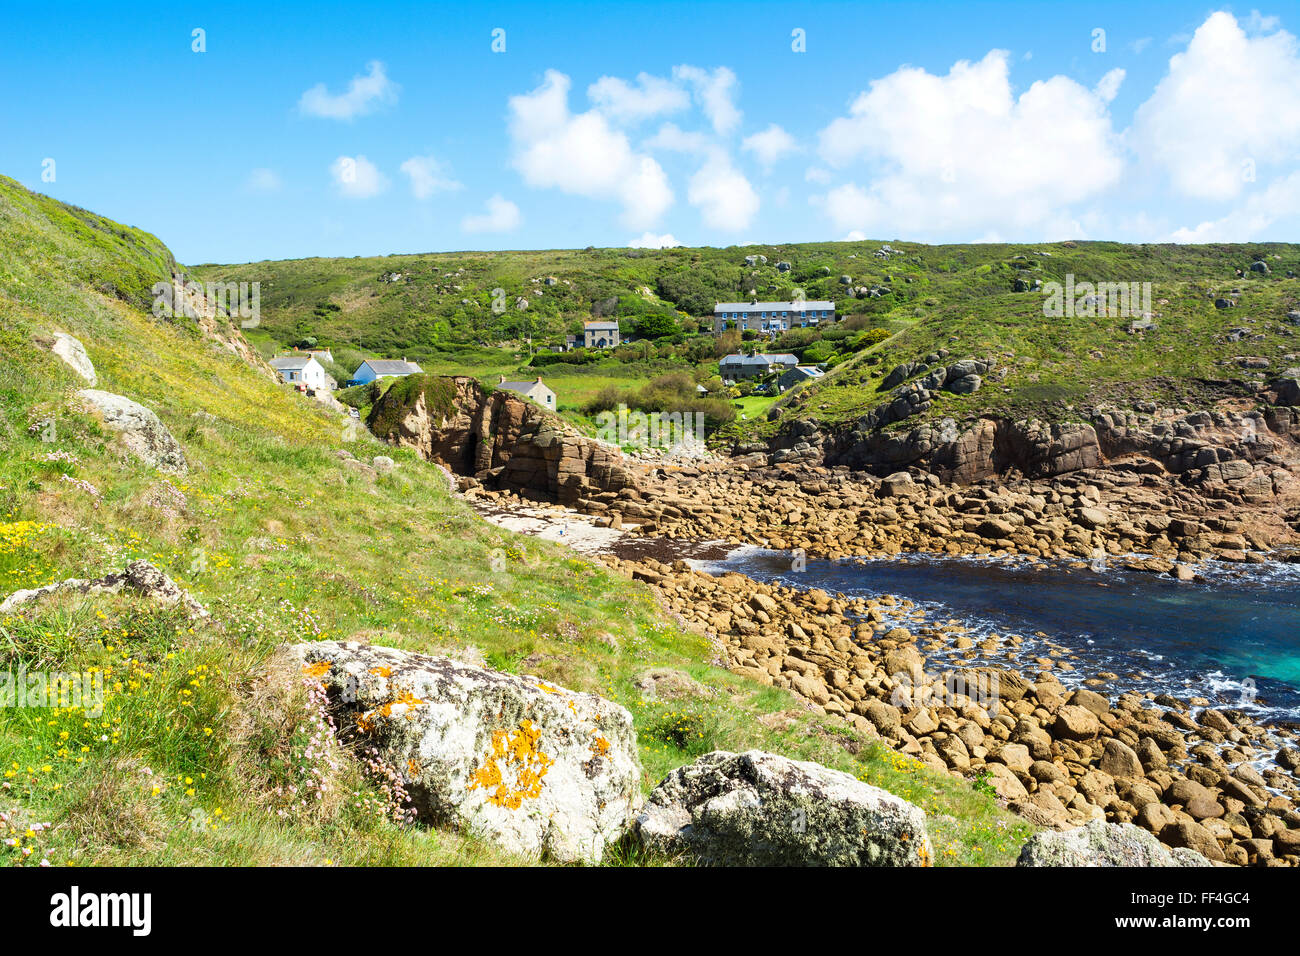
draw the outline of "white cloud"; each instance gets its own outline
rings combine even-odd
[[[1152,41],[1152,37],[1144,37],[1134,40],[1130,45],[1130,47],[1134,53],[1139,55],[1149,46]]]
[[[837,167],[865,164],[870,186],[848,183],[815,198],[838,228],[920,236],[995,229],[1019,236],[1064,237],[1077,227],[1068,206],[1094,197],[1120,179],[1123,163],[1104,97],[1061,75],[1034,83],[1017,98],[1010,84],[1007,52],[994,50],[978,62],[960,61],[944,77],[908,66],[873,82],[851,105],[849,115],[835,120],[820,132],[819,151],[826,162]]]
[[[1098,83],[1094,89],[1094,93],[1103,103],[1109,103],[1114,100],[1126,75],[1126,71],[1121,68],[1116,68],[1107,72]]]
[[[1225,200],[1238,196],[1249,181],[1246,170],[1253,172],[1259,166],[1291,160],[1300,148],[1300,58],[1295,37],[1285,31],[1251,36],[1230,13],[1218,12],[1209,16],[1192,37],[1186,49],[1170,58],[1168,73],[1136,114],[1128,140],[1142,160],[1166,172],[1176,192],[1199,198]],[[1272,29],[1277,23],[1257,17],[1246,23],[1256,30]]]
[[[654,136],[644,142],[644,148],[703,155],[716,148],[714,141],[704,133],[683,131],[675,123],[664,123]]]
[[[805,173],[804,179],[808,182],[824,185],[829,184],[832,178],[832,174],[827,170],[821,167],[809,167]]]
[[[437,192],[454,191],[463,188],[463,184],[453,179],[446,173],[444,165],[433,156],[415,156],[405,160],[399,168],[410,180],[412,194],[418,199],[428,199]]]
[[[688,202],[699,208],[705,225],[722,230],[738,230],[748,228],[760,207],[759,197],[747,179],[732,166],[726,155],[719,150],[692,176],[688,186]]]
[[[690,106],[690,98],[685,90],[665,79],[642,72],[637,76],[637,85],[633,85],[620,78],[604,75],[587,89],[588,97],[597,109],[617,122],[633,123],[655,116],[678,111]]]
[[[742,149],[754,153],[764,167],[769,167],[798,148],[793,137],[777,124],[773,123],[764,130],[747,137],[742,141]]]
[[[522,217],[516,204],[497,194],[487,200],[485,214],[467,216],[462,220],[461,227],[465,232],[507,232],[516,229],[522,222]]]
[[[597,109],[574,115],[568,109],[569,76],[548,69],[543,84],[531,92],[509,98],[510,131],[515,151],[513,162],[530,186],[553,187],[574,195],[618,201],[622,205],[624,223],[636,229],[652,225],[674,201],[666,173],[650,155],[633,150],[625,134],[611,126],[607,118]]]
[[[690,86],[706,117],[710,120],[715,132],[721,135],[729,134],[739,125],[742,114],[733,102],[738,88],[736,74],[726,67],[718,67],[711,71],[694,66],[682,65],[673,68],[673,78]]]
[[[341,194],[350,198],[370,198],[384,191],[388,185],[388,180],[363,154],[354,157],[340,156],[330,165],[330,171],[336,187]]]
[[[1203,222],[1193,228],[1179,228],[1169,238],[1178,243],[1241,242],[1268,239],[1284,240],[1293,237],[1296,226],[1295,220],[1300,219],[1300,170],[1270,184],[1267,189],[1253,194],[1240,206],[1219,219]],[[1292,221],[1292,225],[1283,231],[1289,235],[1270,234],[1269,230],[1280,221]]]
[[[852,230],[839,241],[853,242],[860,241],[865,241],[867,237],[861,230]]]
[[[282,187],[282,181],[278,174],[267,168],[256,168],[250,172],[246,185],[249,190],[256,192],[276,192]]]
[[[628,248],[660,249],[678,247],[684,245],[671,234],[656,235],[651,232],[647,231],[643,235],[628,242]]]
[[[335,95],[329,93],[324,83],[319,83],[302,94],[299,103],[299,110],[308,115],[326,118],[350,120],[359,115],[365,115],[381,105],[395,101],[399,87],[387,77],[384,66],[380,61],[370,61],[367,75],[353,77],[346,93]]]

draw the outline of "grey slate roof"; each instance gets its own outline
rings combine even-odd
[[[811,310],[832,310],[836,307],[833,301],[821,300],[808,300],[800,302],[719,302],[715,304],[714,312],[790,311],[795,312]]]
[[[789,353],[763,353],[756,355],[742,355],[738,353],[732,353],[722,358],[719,364],[726,365],[757,366],[769,366],[773,364],[784,364],[793,365],[797,364],[797,357]]]
[[[376,375],[405,375],[423,371],[418,364],[401,360],[377,360],[366,360],[362,365],[368,365]]]
[[[301,370],[312,360],[313,356],[308,355],[306,356],[287,356],[277,357],[270,360],[271,367],[277,370]]]

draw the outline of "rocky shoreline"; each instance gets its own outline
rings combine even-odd
[[[1085,687],[1068,690],[1053,672],[1069,666],[1067,648],[1054,649],[1035,675],[1001,666],[996,658],[1003,642],[1018,643],[1018,636],[983,641],[967,668],[928,668],[926,654],[947,647],[973,646],[965,628],[954,622],[930,622],[911,602],[887,596],[869,599],[768,585],[734,572],[714,577],[682,562],[631,561],[609,556],[608,565],[655,588],[672,614],[711,637],[721,664],[762,684],[788,689],[807,701],[809,708],[844,719],[862,733],[937,770],[983,782],[1012,810],[1045,827],[1063,829],[1098,820],[1138,825],[1169,846],[1191,848],[1212,861],[1240,865],[1300,865],[1300,750],[1294,730],[1260,726],[1240,711],[1214,709],[1203,699],[1184,701],[1167,695],[1124,693],[1114,701]]]

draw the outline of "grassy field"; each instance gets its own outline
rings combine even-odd
[[[647,790],[667,771],[709,750],[757,747],[834,766],[912,800],[927,809],[939,864],[1006,864],[1031,830],[981,789],[872,744],[836,722],[802,712],[793,698],[709,665],[707,643],[661,614],[650,591],[553,545],[507,533],[485,523],[447,493],[441,474],[405,452],[348,440],[342,421],[260,375],[184,321],[154,320],[148,313],[149,287],[168,276],[171,259],[157,239],[55,203],[0,179],[0,594],[76,576],[96,577],[139,557],[151,560],[210,607],[212,620],[196,623],[126,596],[61,598],[0,620],[0,670],[95,672],[104,680],[105,711],[94,717],[83,708],[0,708],[0,839],[0,860],[8,864],[482,864],[517,862],[465,834],[397,822],[391,786],[321,732],[301,674],[280,664],[275,651],[287,642],[357,638],[417,651],[455,653],[606,696],[629,707],[635,718]],[[150,406],[180,441],[192,465],[186,477],[160,475],[140,465],[72,395],[84,383],[36,341],[57,330],[84,342],[105,388]],[[679,668],[712,690],[707,696],[671,702],[643,700],[635,681],[649,667]],[[398,470],[371,480],[341,466],[334,452],[345,447],[359,455],[392,454]],[[612,864],[658,862],[620,851]]]

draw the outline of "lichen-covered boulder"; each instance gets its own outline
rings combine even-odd
[[[688,856],[701,864],[729,866],[925,866],[933,861],[924,812],[911,803],[839,771],[757,750],[736,754],[718,750],[670,773],[651,794],[635,823],[634,833],[641,844],[654,852]]]
[[[161,470],[184,473],[189,469],[183,449],[154,412],[132,400],[120,395],[96,389],[84,389],[77,392],[78,397],[92,408],[98,411],[107,425],[122,434],[125,446],[142,461]]]
[[[136,592],[165,606],[181,605],[192,618],[206,618],[210,616],[202,604],[151,563],[140,559],[129,563],[124,570],[91,580],[71,578],[34,589],[19,590],[7,596],[0,604],[0,615],[15,612],[21,607],[39,602],[48,597],[63,594],[117,594],[127,590]]]
[[[1064,831],[1045,831],[1037,834],[1024,845],[1016,865],[1023,867],[1200,867],[1212,865],[1205,857],[1189,849],[1164,847],[1153,835],[1134,825],[1093,820],[1084,826]]]
[[[624,834],[639,800],[641,771],[631,715],[626,709],[599,696],[574,692],[535,677],[511,675],[454,660],[353,642],[326,641],[293,646],[292,651],[326,688],[338,720],[354,728],[374,748],[380,760],[401,775],[419,817],[432,823],[462,827],[513,852],[528,855],[546,854],[561,861],[600,861],[607,845]]]

